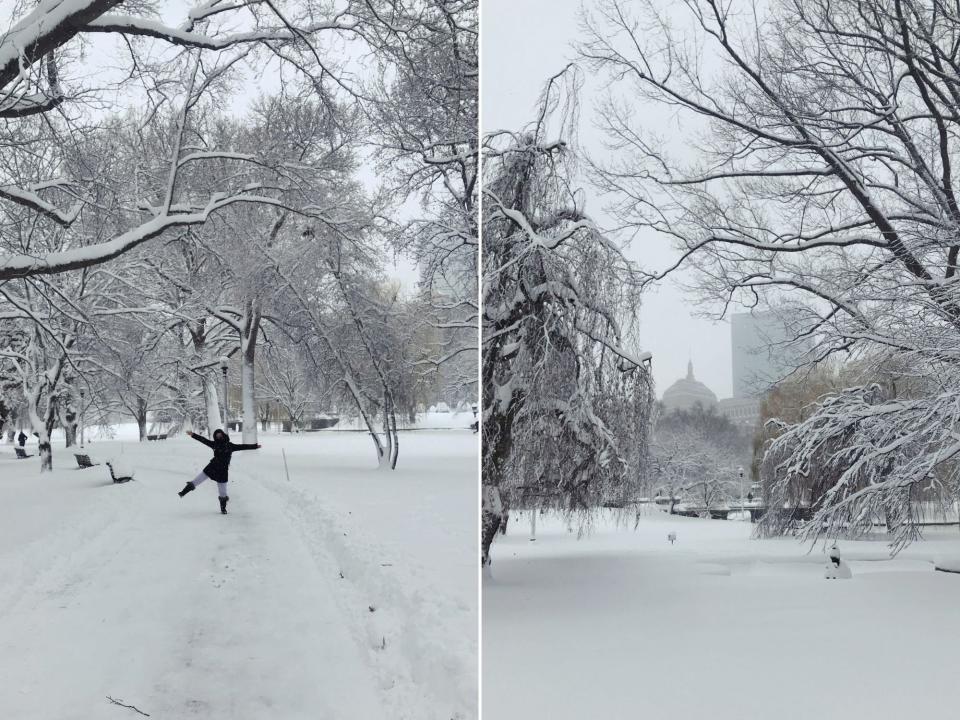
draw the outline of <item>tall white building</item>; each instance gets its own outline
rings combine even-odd
[[[785,345],[791,338],[781,317],[773,312],[735,313],[731,317],[731,338],[733,397],[737,399],[758,398],[793,369],[792,359],[793,355]]]

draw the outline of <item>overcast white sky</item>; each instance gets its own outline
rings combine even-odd
[[[577,13],[582,0],[483,0],[481,35],[481,124],[484,132],[503,128],[515,130],[530,122],[545,79],[563,68],[575,56],[571,46],[578,32]],[[663,283],[656,292],[645,297],[641,313],[643,345],[654,354],[653,366],[658,395],[677,379],[685,375],[688,358],[692,358],[697,378],[705,383],[720,397],[729,397],[732,391],[729,325],[692,317],[697,310],[689,297],[673,283]],[[663,268],[677,255],[668,244],[660,240],[638,240],[629,249],[628,254],[647,268]],[[589,149],[598,147],[599,134],[593,127],[592,100],[596,93],[588,82],[582,102],[580,141]],[[661,134],[671,128],[666,118],[649,113],[649,120]],[[600,202],[595,200],[587,209],[600,221],[604,219]]]

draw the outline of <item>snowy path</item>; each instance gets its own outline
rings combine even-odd
[[[108,695],[158,718],[414,718],[476,717],[468,698],[454,696],[414,672],[419,656],[396,637],[413,620],[401,600],[410,595],[402,580],[380,582],[390,593],[366,596],[370,582],[358,583],[351,576],[376,576],[361,558],[380,554],[375,539],[354,546],[331,542],[337,519],[304,486],[275,479],[276,458],[262,451],[235,456],[229,517],[220,516],[212,482],[181,500],[174,493],[201,466],[206,452],[184,440],[132,448],[138,481],[120,487],[103,484],[100,470],[61,470],[43,478],[5,458],[0,466],[0,503],[21,510],[0,534],[0,712],[3,717],[93,720],[141,716],[106,701]],[[454,657],[463,672],[470,671],[470,657]],[[24,477],[8,478],[14,468]]]

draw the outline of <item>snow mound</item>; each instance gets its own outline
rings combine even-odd
[[[945,572],[960,573],[960,554],[956,555],[949,555],[937,557],[934,562],[935,570]]]

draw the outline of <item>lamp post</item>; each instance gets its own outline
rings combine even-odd
[[[228,386],[227,375],[229,362],[229,358],[226,356],[222,356],[219,362],[223,377],[223,429],[226,430],[228,423]]]
[[[80,391],[81,406],[80,407],[80,445],[82,449],[85,443],[84,434],[84,422],[85,400],[85,389],[81,388]]]
[[[744,478],[744,470],[741,465],[738,470],[739,473],[740,487],[741,518],[742,518],[742,514],[745,508],[744,495],[744,488],[743,484]]]

